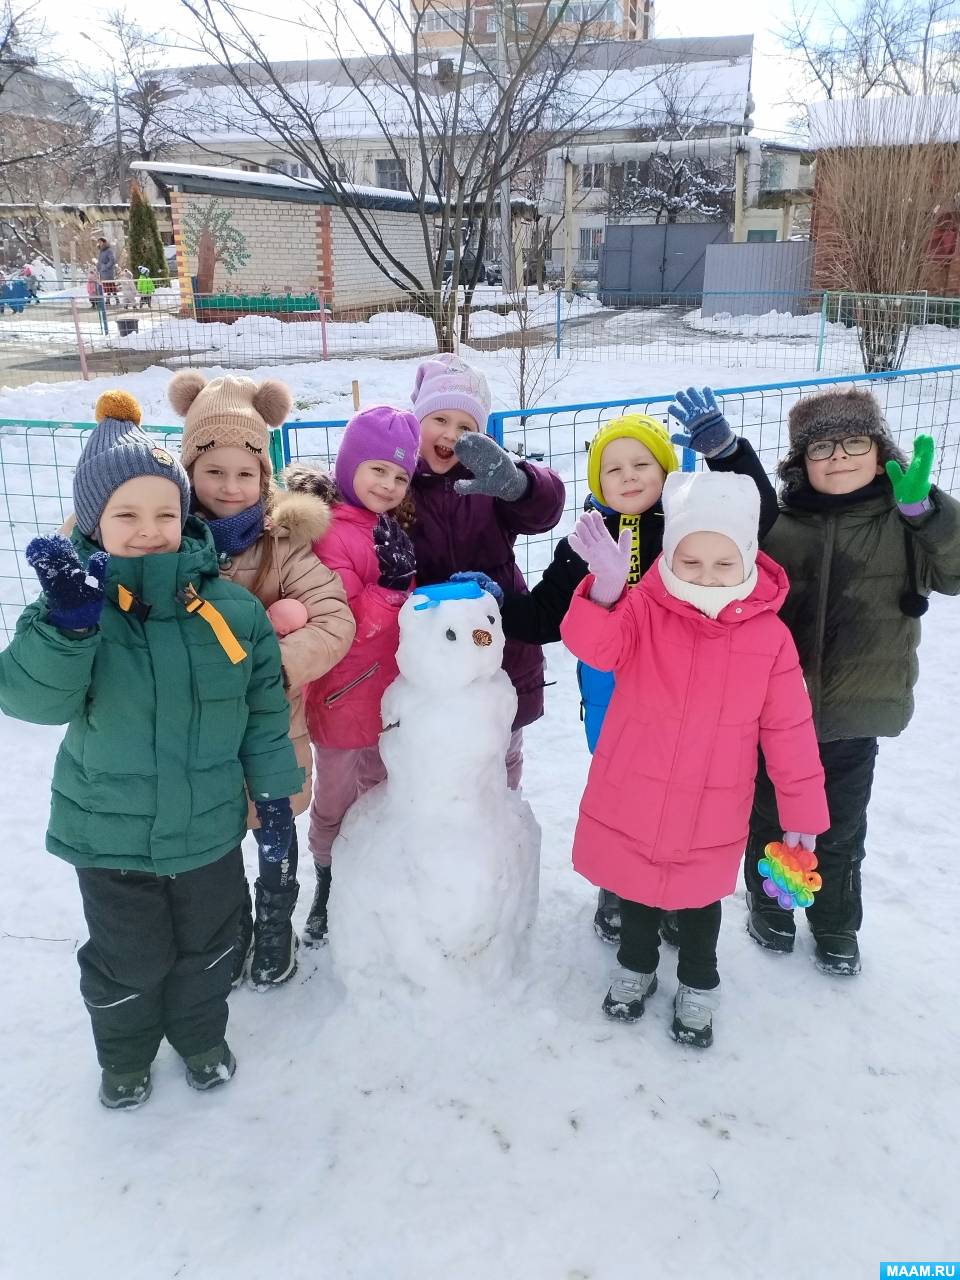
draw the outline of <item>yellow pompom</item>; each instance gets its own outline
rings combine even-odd
[[[107,418],[123,421],[128,421],[140,426],[142,415],[141,408],[137,400],[130,394],[121,390],[113,390],[102,393],[95,404],[95,419],[98,423]]]

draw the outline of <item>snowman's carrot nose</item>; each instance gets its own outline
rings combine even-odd
[[[490,632],[478,629],[472,632],[474,644],[480,647],[489,647],[492,643],[492,636]]]

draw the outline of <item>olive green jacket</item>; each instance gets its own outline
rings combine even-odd
[[[902,594],[910,589],[905,534],[912,538],[918,591],[960,594],[960,504],[936,488],[931,491],[933,511],[916,521],[902,518],[884,481],[877,496],[862,503],[813,511],[782,504],[779,518],[763,542],[763,549],[784,567],[790,580],[790,592],[780,615],[793,632],[810,694],[819,741],[898,735],[910,721],[914,709],[913,690],[918,674],[917,650],[921,633],[920,620],[906,616],[900,606]]]
[[[78,867],[117,868],[166,875],[181,873],[215,861],[240,843],[247,829],[245,781],[255,799],[295,795],[304,780],[288,736],[289,710],[282,684],[279,646],[261,603],[245,589],[220,578],[212,536],[203,522],[190,518],[178,553],[110,559],[105,587],[107,602],[98,628],[91,634],[69,634],[49,624],[44,596],[24,609],[9,647],[0,654],[0,710],[30,723],[68,725],[54,768],[47,849]],[[177,597],[189,584],[219,612],[246,655],[234,665],[209,621]],[[76,530],[71,537],[84,564],[97,548]],[[137,599],[124,611],[122,586]]]

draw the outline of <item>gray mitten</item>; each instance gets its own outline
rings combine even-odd
[[[473,480],[456,480],[454,487],[456,492],[462,496],[481,494],[509,502],[519,500],[525,496],[529,487],[528,477],[519,469],[507,451],[502,448],[490,436],[468,431],[462,435],[454,447],[457,458],[473,475]]]

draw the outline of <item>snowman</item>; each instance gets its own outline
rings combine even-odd
[[[333,849],[334,874],[330,902],[330,945],[338,972],[350,990],[375,995],[399,986],[446,995],[473,983],[495,988],[508,980],[524,957],[537,908],[540,832],[529,805],[506,786],[505,757],[517,704],[515,691],[501,667],[504,639],[497,602],[474,582],[454,582],[416,589],[400,611],[399,676],[383,695],[380,748],[388,779],[359,799],[349,811]]]

